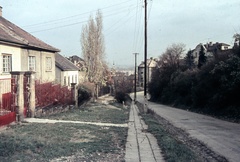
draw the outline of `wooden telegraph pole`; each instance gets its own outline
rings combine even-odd
[[[137,57],[138,53],[133,53],[135,56],[135,73],[134,71],[135,75],[134,88],[134,102],[136,102],[136,93],[137,79]]]
[[[145,14],[144,19],[145,29],[144,34],[145,32],[144,37],[145,42],[144,45],[144,96],[146,100],[147,98],[147,0],[144,1],[145,7]]]

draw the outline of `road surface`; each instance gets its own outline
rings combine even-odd
[[[230,161],[235,162],[240,162],[240,124],[228,122],[204,115],[199,114],[163,105],[147,101],[147,106],[160,116],[167,120],[175,126],[184,130],[191,135],[190,136],[199,140],[206,144],[207,146],[215,152],[225,157]],[[143,92],[137,92],[137,101],[144,103]]]

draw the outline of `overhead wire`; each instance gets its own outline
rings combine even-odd
[[[51,23],[64,20],[66,19],[69,20],[70,18],[77,17],[88,14],[88,15],[93,12],[95,12],[98,10],[94,10],[90,11],[83,13],[78,14],[66,17],[52,20],[47,21],[33,24],[22,26],[25,27],[29,27],[36,26],[44,24],[45,25],[49,23]],[[102,10],[116,6],[118,6],[122,4],[128,3],[130,1],[128,0],[117,4],[116,4],[102,8]]]
[[[129,18],[125,20],[122,24],[123,25],[119,25],[110,32],[106,33],[106,37],[107,36],[114,32],[118,29],[123,26],[128,22],[135,16],[133,15],[129,17],[127,17]]]
[[[90,17],[86,18],[84,19],[86,20],[76,22],[72,22],[64,25],[60,25],[53,27],[45,27],[45,29],[35,30],[34,30],[31,32],[29,33],[34,33],[46,31],[50,30],[54,30],[55,29],[67,27],[80,24],[88,22],[89,18]],[[105,11],[105,13],[109,13],[110,14],[103,16],[105,17],[103,18],[108,17],[114,16],[119,14],[124,13],[130,9],[136,8],[135,7],[134,5],[130,5],[130,8],[128,4],[128,6],[124,6],[121,8],[117,10],[111,11]],[[44,23],[39,23],[39,25],[44,25]],[[65,19],[64,17],[63,19],[59,19],[56,21]],[[47,22],[45,25],[49,25]],[[111,6],[115,6],[117,5],[113,5]],[[106,7],[104,8],[108,8],[110,7]],[[57,22],[60,23],[62,22]],[[54,22],[53,20],[52,22]],[[54,25],[56,25],[55,23]],[[126,1],[125,2],[126,4]]]
[[[143,10],[145,6],[144,5],[142,0],[142,2],[141,11],[139,21],[140,19],[139,24],[138,33],[136,43],[137,43],[135,48],[137,48],[134,50],[138,51],[142,51],[143,49],[143,45],[144,33],[144,29],[143,31],[144,27],[143,14],[144,14]]]
[[[142,10],[142,5],[140,5],[142,4],[138,5],[138,7],[136,11],[135,27],[134,31],[135,30],[134,36],[133,49],[134,52],[137,52],[137,48],[139,47],[137,47],[139,44],[139,36],[140,32],[143,27],[142,20],[142,14],[143,8]],[[142,0],[141,1],[142,3]],[[138,1],[137,2],[138,4]]]
[[[134,31],[133,44],[133,48],[134,50],[133,51],[135,52],[135,44],[136,34],[137,22],[138,8],[139,4],[139,0],[137,0],[137,4],[136,15],[135,22]]]
[[[153,1],[154,0],[150,0],[150,2],[151,2],[149,6],[150,6],[148,12],[148,20],[150,20],[150,15],[152,7]]]
[[[112,24],[114,25],[112,25],[108,28],[105,30],[105,32],[109,30],[113,27],[118,25],[121,21],[122,20],[126,18],[126,16],[127,16],[137,7],[135,6],[128,8],[128,12],[127,15],[125,14],[119,19],[118,19],[113,23]],[[105,17],[105,16],[104,15],[104,17]]]
[[[45,29],[37,30],[31,32],[29,33],[34,33],[46,31],[51,30],[62,28],[71,26],[85,23],[89,21],[89,19],[85,19],[87,20],[72,23],[64,25],[54,26],[56,27],[50,27]],[[111,14],[113,13],[111,13],[105,16],[104,17],[104,18],[114,16],[120,14],[120,12],[116,12],[116,13]],[[127,11],[126,10],[126,9],[122,11],[123,12]]]
[[[136,50],[141,51],[143,50],[143,44],[144,40],[143,42],[144,38],[142,33],[140,39],[138,39],[138,43],[137,41],[138,46]],[[147,25],[150,19],[150,15],[152,7],[153,1],[154,0],[149,0],[150,2],[148,6],[149,6],[148,12],[147,15]],[[141,26],[141,30],[139,30],[143,32],[143,26],[145,25],[141,24],[143,25],[139,25]]]

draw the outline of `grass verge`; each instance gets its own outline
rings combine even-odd
[[[164,156],[166,161],[171,162],[187,162],[185,161],[192,162],[196,162],[201,161],[195,153],[189,148],[181,142],[182,141],[177,140],[167,132],[151,114],[142,114],[142,116],[145,122],[148,126],[148,131],[152,134],[154,135],[158,142],[159,147],[162,149]]]
[[[113,103],[111,105],[107,105],[99,103],[89,103],[89,104],[84,107],[85,108],[77,109],[73,109],[63,113],[51,115],[43,118],[61,120],[71,120],[76,121],[95,122],[111,123],[118,124],[122,124],[127,123],[129,116],[128,117],[129,111],[129,109],[127,108],[123,108],[123,106],[121,104]]]
[[[60,161],[113,161],[124,161],[124,152],[128,128],[110,127],[78,124],[60,123],[50,124],[28,123],[23,123],[19,125],[10,125],[7,129],[0,132],[0,161],[3,162],[19,161],[17,162],[34,161],[42,162],[49,161],[53,162]],[[100,104],[96,104],[92,105],[88,105],[84,110],[75,109],[68,112],[54,115],[48,118],[72,120],[104,122],[123,123],[128,117],[128,110],[120,107],[115,108],[107,105],[107,108]]]

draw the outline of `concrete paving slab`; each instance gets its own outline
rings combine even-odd
[[[137,105],[132,104],[131,106],[128,125],[129,127],[127,141],[126,148],[125,161],[128,162],[160,162],[164,161],[160,148],[158,146],[157,141],[154,136],[143,130],[147,129],[147,126],[141,118],[141,116],[139,116],[139,112],[137,107],[135,106]]]

